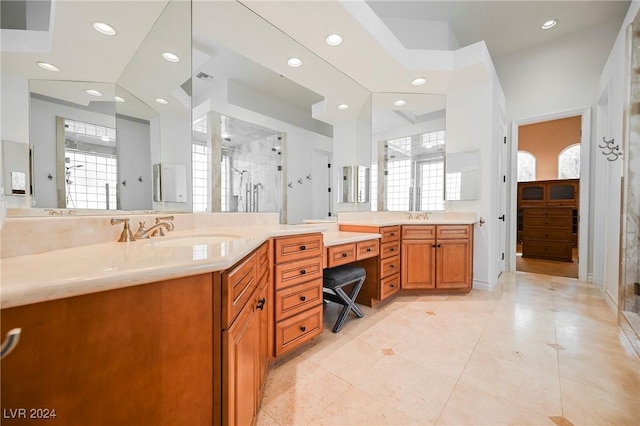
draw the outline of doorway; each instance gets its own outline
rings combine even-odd
[[[586,261],[580,264],[580,254],[586,255],[588,212],[588,180],[582,177],[588,177],[590,113],[588,109],[514,123],[512,131],[513,138],[512,163],[512,191],[511,216],[513,225],[510,231],[509,243],[511,250],[510,269],[514,270],[577,278],[586,280]]]

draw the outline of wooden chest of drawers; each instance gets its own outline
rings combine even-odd
[[[557,207],[540,208],[536,207],[523,208],[522,229],[523,252],[522,257],[564,261],[572,261],[572,241],[573,208]]]
[[[321,233],[316,233],[299,236],[277,238],[274,242],[275,251],[274,258],[275,263],[274,272],[275,302],[275,353],[276,357],[283,355],[307,342],[322,332],[322,312],[323,238]],[[353,252],[355,257],[355,246]]]

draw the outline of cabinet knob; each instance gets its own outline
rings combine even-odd
[[[300,270],[300,274],[303,275],[307,274],[306,273],[306,271],[307,270],[304,269]]]
[[[342,257],[347,257],[347,253],[345,252],[343,252],[342,255]]]
[[[434,244],[433,243],[432,248],[436,248],[436,245]]]
[[[300,248],[300,250],[304,251],[305,249],[306,251],[306,246],[305,245],[301,245]]]
[[[370,248],[369,246],[366,251],[369,252],[373,251],[372,250],[371,246]]]
[[[395,248],[391,248],[390,250],[391,252],[395,251]]]
[[[300,326],[300,330],[303,332],[307,331],[306,330],[306,327],[304,326]]]
[[[300,300],[304,302],[305,300],[306,302],[306,296],[300,296]]]
[[[265,302],[266,304],[266,299],[264,298],[260,298],[257,305],[257,309],[263,310],[264,308]]]
[[[393,284],[389,286],[391,287],[389,288],[395,288],[395,285]]]

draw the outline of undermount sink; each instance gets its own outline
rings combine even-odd
[[[188,236],[182,237],[173,237],[169,236],[151,240],[150,245],[157,247],[181,247],[201,245],[210,245],[228,242],[240,239],[241,235],[229,234],[211,234],[209,235]]]

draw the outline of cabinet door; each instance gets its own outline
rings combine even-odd
[[[471,264],[470,260],[471,256],[471,248],[469,239],[462,240],[438,240],[436,249],[437,269],[436,288],[448,288],[452,289],[463,288],[469,288],[471,284],[470,280],[471,276]]]
[[[518,207],[533,206],[545,206],[546,188],[546,184],[538,182],[520,182],[518,185]]]
[[[435,255],[436,249],[435,244],[435,240],[402,240],[401,263],[401,288],[406,289],[431,289],[436,287],[435,276]]]
[[[268,289],[269,291],[267,276],[265,276],[259,286],[257,292],[256,303],[259,326],[258,349],[258,365],[257,378],[258,382],[256,388],[257,392],[256,401],[259,401],[263,386],[265,382],[267,369],[271,355],[269,342],[270,342],[269,334],[273,331],[272,313],[273,305],[273,300],[269,299]]]
[[[223,424],[230,425],[252,425],[257,409],[256,391],[257,387],[258,353],[260,318],[252,297],[240,312],[238,316],[229,329],[223,332],[223,389],[224,407]]]

